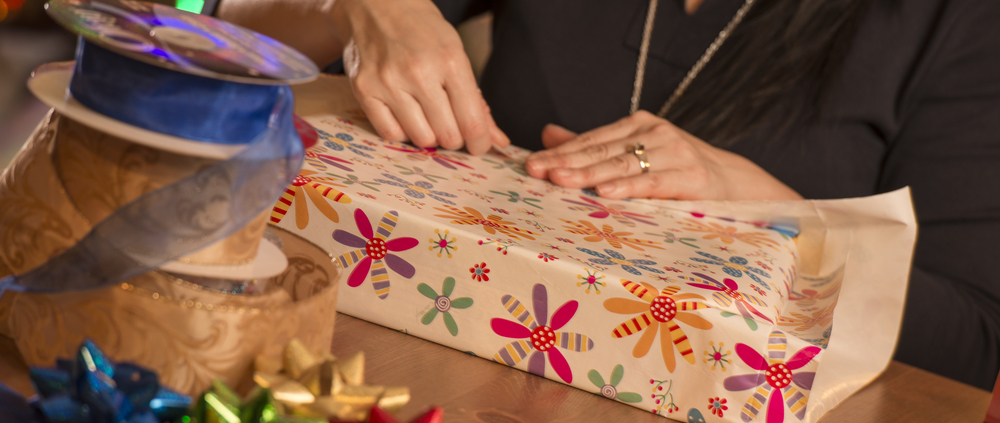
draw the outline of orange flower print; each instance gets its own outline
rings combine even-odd
[[[309,222],[308,207],[304,197],[308,197],[322,214],[333,222],[339,222],[339,216],[327,200],[345,204],[352,202],[351,197],[332,187],[345,187],[344,185],[337,183],[335,178],[320,176],[315,176],[318,172],[310,170],[303,170],[286,189],[273,208],[270,219],[273,224],[280,223],[290,208],[294,205],[296,225],[298,229],[305,229]]]
[[[693,219],[687,219],[679,222],[688,231],[707,233],[702,239],[716,239],[725,244],[731,244],[735,241],[740,241],[756,247],[762,247],[766,246],[771,248],[777,250],[779,245],[777,242],[770,238],[769,234],[764,232],[738,232],[737,228],[732,226],[726,226],[713,222],[703,222]]]
[[[696,329],[707,330],[713,327],[711,323],[690,311],[708,308],[706,304],[695,301],[705,301],[704,297],[694,293],[677,294],[681,288],[669,285],[659,292],[652,285],[644,283],[639,284],[622,278],[621,283],[629,292],[643,301],[638,301],[622,298],[612,298],[605,301],[603,306],[609,311],[620,314],[639,314],[617,326],[612,332],[612,337],[621,338],[643,331],[633,350],[633,356],[637,358],[645,356],[651,347],[658,332],[660,336],[661,355],[667,370],[672,373],[676,367],[675,349],[688,364],[695,364],[695,356],[688,339],[679,323],[682,323]]]
[[[559,219],[568,224],[564,226],[567,232],[582,235],[588,235],[583,239],[590,242],[597,242],[606,241],[612,246],[616,248],[621,249],[624,245],[639,251],[645,251],[644,246],[649,248],[662,249],[662,247],[657,246],[658,242],[626,237],[633,234],[632,232],[615,232],[611,225],[605,224],[599,229],[591,222],[584,220],[579,220],[579,223],[564,219]]]
[[[480,212],[471,207],[466,207],[462,210],[452,206],[444,205],[444,208],[435,207],[434,209],[447,214],[441,215],[433,215],[437,217],[454,219],[449,223],[460,225],[481,225],[484,231],[492,235],[498,232],[517,240],[524,238],[531,240],[535,239],[533,235],[537,235],[530,231],[517,228],[515,222],[504,221],[502,217],[492,214],[484,217]]]

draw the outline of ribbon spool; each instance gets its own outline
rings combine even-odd
[[[53,64],[38,68],[29,82],[29,89],[62,115],[116,137],[165,151],[220,160],[185,178],[142,194],[103,218],[82,240],[33,269],[11,269],[19,276],[0,281],[0,289],[52,292],[95,288],[115,284],[158,267],[198,276],[243,279],[272,276],[284,270],[284,257],[272,266],[219,264],[199,265],[221,254],[217,251],[192,258],[177,260],[238,232],[252,222],[262,231],[266,221],[262,217],[301,167],[302,145],[296,133],[292,113],[291,90],[281,76],[297,76],[301,81],[317,75],[316,67],[303,56],[264,36],[209,18],[150,3],[117,1],[103,2],[52,0],[46,8],[56,21],[81,35],[75,65]],[[273,244],[264,255],[265,240],[256,255],[274,258],[282,255]],[[273,58],[284,58],[296,66],[283,67],[272,64]]]
[[[273,241],[260,241],[268,211],[301,168],[303,152],[293,115],[290,83],[314,78],[318,71],[304,56],[270,39],[217,20],[150,3],[110,0],[51,0],[46,9],[55,20],[80,35],[76,62],[44,64],[29,79],[29,90],[53,108],[0,181],[0,208],[0,275],[15,274],[0,281],[0,334],[13,338],[28,364],[49,366],[56,357],[67,355],[84,336],[96,340],[113,359],[136,362],[159,371],[164,384],[192,395],[218,377],[238,388],[252,385],[250,366],[256,356],[280,357],[281,347],[292,337],[302,338],[311,349],[327,348],[332,338],[338,271],[321,248],[276,228]],[[213,259],[197,256],[231,239],[274,246],[272,253],[248,248],[256,256],[245,275],[225,270],[219,276],[237,279],[260,276],[262,260],[279,256],[282,262],[261,295],[228,295],[172,278],[164,271],[175,265],[199,266],[198,260],[215,261],[200,268],[233,269],[217,262],[238,257],[226,250]],[[155,157],[158,161],[127,161],[131,157]]]

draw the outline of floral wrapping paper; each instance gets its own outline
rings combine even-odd
[[[481,156],[381,141],[356,109],[323,107],[304,118],[318,129],[319,141],[308,149],[301,174],[274,207],[270,222],[299,234],[322,247],[347,274],[338,305],[339,311],[675,419],[689,421],[814,421],[846,395],[826,395],[818,412],[809,408],[814,383],[829,342],[845,273],[843,263],[851,246],[832,234],[800,240],[795,228],[814,225],[806,218],[776,227],[730,210],[690,203],[603,199],[586,190],[567,189],[527,176],[522,163],[527,152],[514,148]],[[872,360],[886,365],[891,348]],[[803,243],[812,250],[800,258]]]

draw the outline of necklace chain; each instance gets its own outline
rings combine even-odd
[[[694,79],[700,73],[737,26],[742,22],[755,0],[745,0],[745,2],[726,26],[718,35],[690,70],[658,112],[657,116],[663,118],[686,90]],[[658,0],[650,0],[644,27],[639,57],[636,68],[636,74],[633,86],[633,93],[631,98],[630,115],[638,111],[644,80],[650,40],[654,24]]]

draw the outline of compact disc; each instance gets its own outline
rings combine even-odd
[[[253,84],[292,84],[306,82],[316,78],[319,72],[315,64],[299,52],[271,38],[247,29],[208,16],[195,14],[160,4],[128,0],[50,0],[46,5],[47,13],[61,25],[91,42],[130,58],[161,67],[216,79]]]

